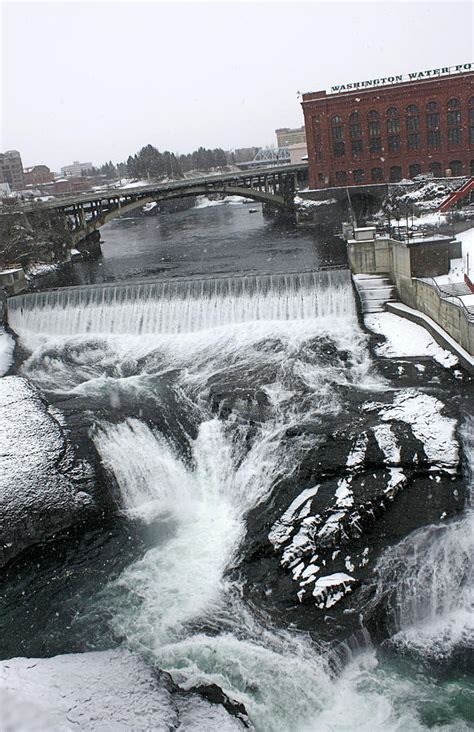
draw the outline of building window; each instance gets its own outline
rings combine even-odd
[[[351,139],[360,139],[362,136],[362,129],[361,124],[357,123],[355,124],[351,124],[350,127],[350,133]]]
[[[369,137],[376,137],[380,136],[380,122],[378,121],[372,121],[370,122],[369,123]]]
[[[324,181],[324,174],[322,173],[318,173],[318,179],[320,182]]]
[[[474,96],[469,99],[469,142],[472,145],[474,145]]]
[[[411,150],[418,150],[420,146],[420,134],[415,132],[413,133],[409,133],[408,136],[408,149]]]
[[[441,147],[441,135],[440,130],[428,130],[427,134],[427,138],[428,146],[435,149]]]
[[[347,175],[346,171],[337,171],[336,174],[336,182],[342,184],[346,184],[347,182]]]
[[[333,152],[335,157],[340,157],[345,154],[345,150],[343,129],[342,118],[338,115],[332,117],[331,122],[332,133],[333,147]]]
[[[380,153],[382,150],[381,137],[377,137],[375,138],[370,139],[369,147],[371,153]]]
[[[470,175],[473,176],[474,176],[474,160],[471,160],[470,163]]]
[[[457,127],[448,128],[448,144],[454,146],[461,145],[461,129]]]
[[[427,110],[426,119],[426,124],[428,131],[432,130],[439,130],[440,126],[440,122],[439,105],[436,101],[431,101],[427,103],[426,112]],[[429,132],[428,133],[428,143],[431,147],[435,147],[435,145],[430,145],[429,141],[430,137]]]
[[[390,182],[399,182],[402,178],[402,170],[400,166],[392,166],[389,172],[389,176]]]
[[[371,169],[371,178],[373,182],[378,182],[383,181],[383,172],[382,168],[378,167],[376,167]]]
[[[360,183],[364,181],[364,173],[363,169],[357,169],[353,171],[353,179],[355,183]]]
[[[390,135],[388,138],[388,143],[389,151],[394,152],[398,152],[400,149],[400,136],[398,135]]]
[[[448,145],[461,145],[461,116],[460,103],[459,99],[451,98],[447,104]]]
[[[406,125],[408,136],[408,149],[418,149],[419,145],[419,139],[417,146],[412,148],[411,146],[415,141],[411,136],[419,130],[420,126],[419,110],[417,105],[412,104],[407,106],[406,111]]]
[[[399,133],[400,129],[399,113],[397,107],[390,107],[387,111],[387,130],[388,134]]]
[[[409,167],[409,177],[412,178],[416,177],[416,176],[421,174],[422,169],[420,164],[411,164]]]
[[[442,171],[441,164],[438,162],[431,162],[429,166],[429,171],[433,173],[434,177],[441,177],[442,175]]]
[[[462,175],[462,161],[458,160],[454,160],[449,163],[449,167],[453,176],[458,176]]]
[[[357,157],[361,155],[363,151],[363,145],[362,140],[353,140],[351,144],[352,152],[353,157]]]

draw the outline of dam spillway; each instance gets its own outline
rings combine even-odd
[[[257,321],[279,321],[347,317],[356,313],[349,271],[345,269],[336,270],[226,277],[208,279],[198,278],[65,288],[16,296],[8,300],[8,320],[11,328],[18,333],[30,333],[54,335],[78,335],[90,333],[125,334],[167,334],[190,333],[222,326]]]

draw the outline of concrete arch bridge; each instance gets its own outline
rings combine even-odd
[[[243,196],[291,214],[294,212],[294,196],[297,189],[307,184],[307,163],[293,165],[287,164],[251,171],[241,171],[218,175],[177,181],[170,183],[156,183],[143,186],[99,191],[73,195],[40,204],[41,208],[59,212],[67,216],[72,226],[73,245],[77,245],[84,240],[97,240],[100,227],[119,216],[151,202],[160,202],[183,197],[216,194]],[[34,207],[26,206],[22,209],[26,212]],[[38,204],[33,208],[38,211]]]

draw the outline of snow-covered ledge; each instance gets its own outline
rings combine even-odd
[[[386,308],[388,311],[405,318],[427,329],[439,345],[453,353],[459,360],[462,365],[467,369],[469,373],[474,374],[474,358],[463,348],[431,318],[420,311],[409,307],[401,303],[387,303]]]

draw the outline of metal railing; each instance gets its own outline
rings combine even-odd
[[[424,282],[433,288],[436,292],[441,300],[454,300],[458,301],[451,303],[459,308],[468,322],[474,322],[474,312],[470,311],[462,300],[460,296],[452,294],[443,290],[442,286],[438,285],[434,278],[418,278],[423,282]]]

